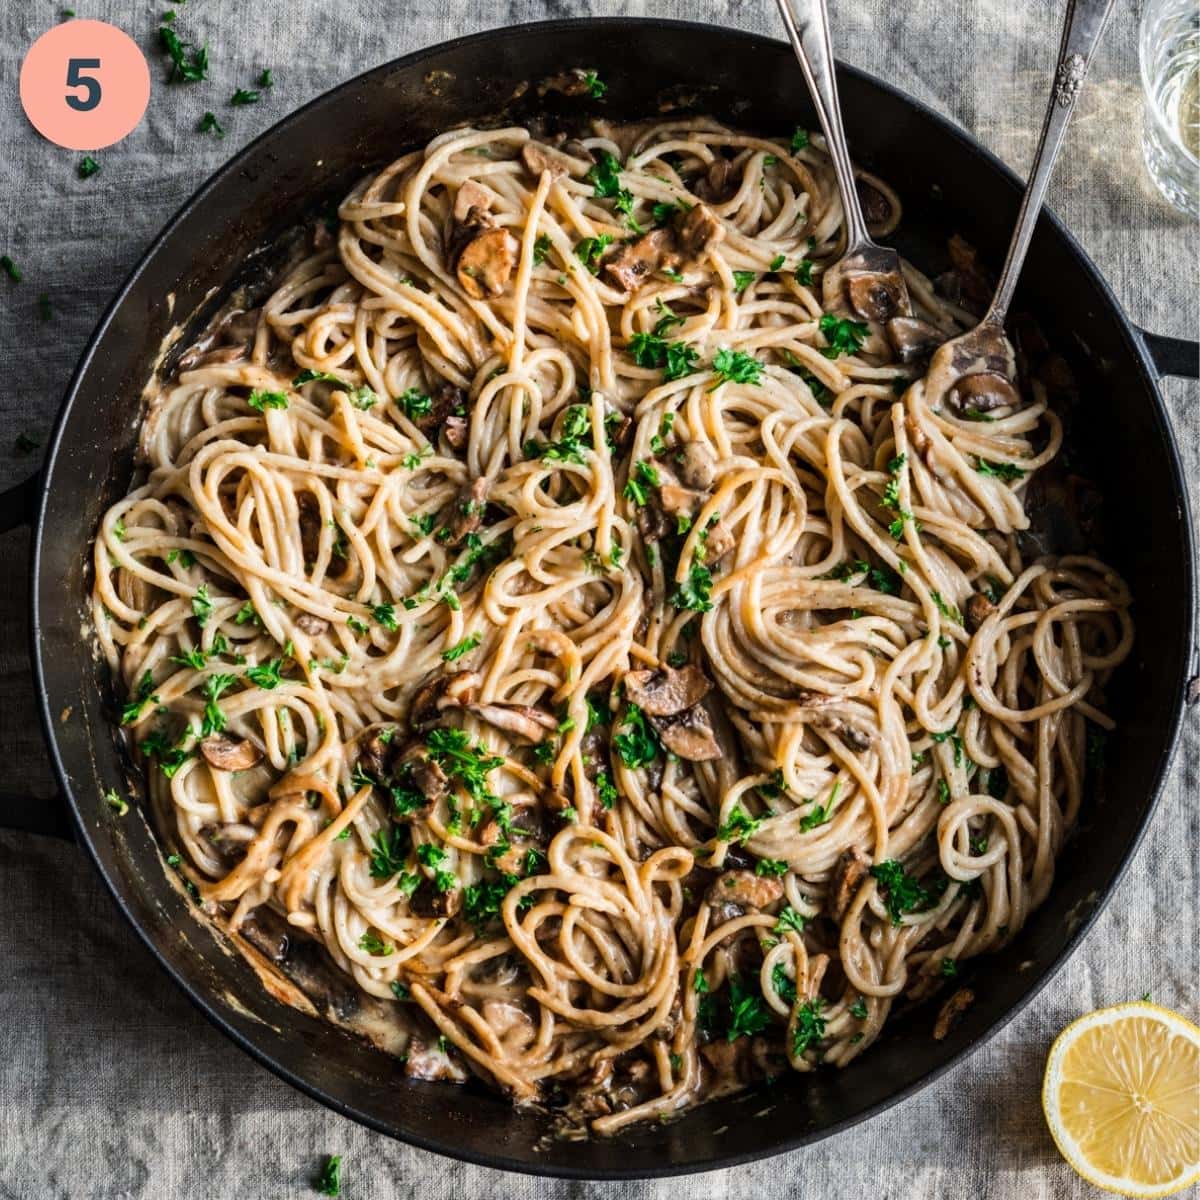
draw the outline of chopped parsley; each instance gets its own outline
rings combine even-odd
[[[808,147],[810,141],[808,132],[804,129],[800,127],[796,127],[791,137],[790,144],[791,153],[795,154],[800,150]]]
[[[545,261],[552,247],[552,242],[548,234],[542,234],[537,237],[534,243],[533,250],[533,261],[535,265],[539,265]]]
[[[864,999],[861,996],[854,1004],[849,1007],[849,1014],[860,1020],[865,1020],[868,1016],[868,1009]]]
[[[715,390],[726,382],[759,385],[764,365],[758,360],[745,352],[722,348],[715,355],[712,364],[712,368],[718,380],[711,390]]]
[[[543,444],[533,443],[526,449],[535,451],[543,460],[553,462],[573,462],[581,465],[585,464],[584,451],[587,447],[585,440],[591,433],[590,410],[584,405],[571,405],[564,413],[558,440]]]
[[[261,93],[256,90],[252,90],[237,88],[233,94],[229,103],[233,106],[243,106],[257,103],[261,97]]]
[[[811,1048],[825,1036],[826,1020],[820,1015],[825,1003],[821,997],[802,1002],[797,1010],[793,1034],[792,1052],[794,1056],[799,1056]]]
[[[374,621],[389,631],[397,631],[398,625],[395,614],[395,609],[393,603],[381,603],[371,606],[371,615]]]
[[[369,869],[371,877],[377,879],[389,879],[400,872],[404,866],[410,847],[410,838],[406,829],[398,825],[389,825],[375,834],[372,838]]]
[[[949,979],[956,978],[958,973],[958,966],[956,960],[951,957],[943,957],[940,965],[939,972],[942,977]]]
[[[202,722],[201,736],[206,737],[212,734],[222,732],[226,726],[226,718],[218,703],[220,696],[237,682],[237,677],[230,674],[215,673],[206,678],[202,687],[202,693],[206,701]]]
[[[997,478],[1005,482],[1014,482],[1025,477],[1028,471],[1010,462],[1000,462],[996,463],[980,458],[976,464],[975,470],[982,475]]]
[[[23,280],[23,275],[21,270],[10,256],[6,254],[0,257],[0,267],[9,277],[15,283],[19,283]]]
[[[775,925],[771,931],[776,934],[780,934],[790,931],[802,934],[809,919],[787,903],[779,914]]]
[[[247,669],[246,676],[261,689],[272,690],[281,682],[281,670],[283,663],[283,659],[275,659],[266,663],[253,666]]]
[[[784,860],[758,859],[755,868],[755,874],[761,877],[775,877],[784,875],[789,869],[788,863]]]
[[[614,806],[620,794],[611,777],[607,771],[601,771],[596,776],[595,783],[597,795],[603,808],[610,811]]]
[[[100,165],[96,159],[90,155],[85,155],[80,161],[77,169],[79,177],[83,179],[88,179],[100,171]]]
[[[768,269],[772,272],[776,272],[785,266],[786,256],[783,254],[778,254],[771,262]]]
[[[589,96],[598,99],[603,97],[606,93],[608,89],[608,85],[601,80],[595,71],[590,70],[584,73],[584,80]]]
[[[757,277],[757,273],[753,271],[749,271],[733,270],[734,288],[735,294],[739,295],[755,281]]]
[[[835,359],[843,354],[851,355],[856,354],[861,350],[863,341],[869,332],[869,325],[846,318],[840,318],[832,314],[825,314],[820,318],[819,329],[828,342],[828,346],[820,351],[826,358]]]
[[[480,635],[476,633],[466,637],[448,649],[442,652],[441,657],[445,662],[455,662],[478,647],[481,641]]]
[[[286,394],[282,392],[254,389],[247,400],[248,406],[262,413],[266,408],[281,409],[287,409],[289,402]]]
[[[761,1032],[770,1025],[770,1015],[764,1000],[758,990],[743,982],[739,975],[730,977],[729,994],[730,1020],[726,1036],[728,1041],[732,1042],[743,1036],[751,1036]]]
[[[256,81],[258,88],[271,88],[274,84],[272,69],[264,68]]]
[[[676,609],[703,612],[710,611],[713,607],[711,598],[712,574],[698,559],[693,558],[687,577],[677,585],[668,600]]]
[[[193,43],[184,42],[170,25],[164,25],[159,28],[160,43],[172,62],[171,68],[168,74],[168,83],[201,81],[207,79],[208,57],[207,46],[196,47]]]
[[[918,881],[908,874],[897,860],[887,860],[870,868],[870,874],[877,880],[893,925],[900,926],[904,914],[929,908],[934,898]]]
[[[207,585],[202,583],[198,588],[191,601],[192,612],[199,626],[203,628],[209,619],[212,611],[213,605],[209,595]]]
[[[741,844],[754,835],[765,820],[765,816],[751,816],[739,804],[735,804],[725,822],[719,826],[717,833],[718,840]]]
[[[804,258],[800,262],[795,269],[794,274],[795,280],[802,285],[807,286],[811,286],[813,282],[812,275],[814,264],[810,259]]]
[[[320,1194],[332,1197],[340,1196],[341,1180],[341,1166],[342,1160],[340,1154],[327,1157],[317,1183],[317,1189]]]
[[[223,138],[226,132],[219,122],[215,114],[210,111],[206,111],[203,115],[197,127],[197,131],[203,133],[213,133],[218,138]]]
[[[104,800],[117,816],[123,816],[127,814],[129,810],[129,803],[114,789],[109,789],[104,794]]]
[[[631,703],[626,710],[624,718],[613,740],[613,746],[622,762],[628,769],[637,769],[647,766],[657,758],[661,751],[661,745],[657,735],[640,708]]]
[[[335,375],[322,371],[309,368],[301,371],[292,381],[292,388],[299,388],[308,383],[318,381],[331,383],[343,388],[347,386],[344,381]]]
[[[935,590],[931,592],[931,597],[939,611],[948,619],[958,624],[963,624],[963,619],[960,611],[958,607],[945,601],[940,592]]]
[[[613,236],[608,234],[601,234],[595,237],[582,238],[575,246],[575,253],[592,275],[599,273],[599,260],[606,249],[614,240]]]
[[[772,987],[780,999],[789,1006],[794,1003],[797,995],[794,981],[785,968],[782,962],[775,964],[772,971]]]
[[[374,957],[382,957],[390,955],[395,947],[389,943],[385,943],[379,936],[372,931],[366,931],[360,938],[358,944],[359,948]]]

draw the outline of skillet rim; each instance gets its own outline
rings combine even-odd
[[[30,650],[41,721],[53,769],[77,836],[121,914],[167,975],[209,1022],[260,1065],[322,1106],[397,1141],[462,1162],[541,1177],[609,1181],[674,1177],[763,1161],[842,1133],[910,1098],[967,1059],[1027,1008],[1063,967],[1112,898],[1144,838],[1160,802],[1164,784],[1177,752],[1183,717],[1182,702],[1172,711],[1165,747],[1156,764],[1144,814],[1101,895],[1020,999],[970,1042],[886,1098],[840,1121],[780,1139],[768,1150],[711,1154],[685,1163],[671,1162],[649,1169],[614,1166],[602,1171],[516,1158],[505,1153],[483,1153],[439,1139],[397,1129],[326,1092],[274,1058],[233,1025],[217,997],[192,984],[174,969],[104,866],[61,758],[43,664],[41,604],[42,538],[56,464],[82,382],[91,370],[99,343],[138,279],[159,253],[165,240],[202,208],[217,185],[252,162],[265,144],[293,123],[343,93],[360,90],[374,78],[416,65],[431,56],[468,47],[501,36],[508,40],[548,37],[583,26],[680,35],[710,31],[711,25],[697,21],[619,16],[556,19],[486,30],[426,46],[372,67],[315,97],[278,120],[216,169],[164,224],[115,293],[89,337],[62,397],[36,490],[36,511],[31,538]],[[1189,568],[1187,580],[1187,646],[1196,647],[1196,548],[1190,504],[1176,437],[1159,388],[1159,375],[1145,341],[1087,252],[1049,207],[1038,220],[1047,221],[1118,320],[1126,352],[1132,352],[1153,397],[1151,410],[1165,446],[1172,486],[1183,523],[1183,544]],[[1019,191],[1024,186],[1014,171],[955,121],[868,72],[838,60],[837,73],[882,91],[963,145]],[[745,44],[787,48],[785,41],[745,30],[725,29],[722,36]],[[1187,656],[1180,665],[1174,691],[1181,697],[1191,667]]]

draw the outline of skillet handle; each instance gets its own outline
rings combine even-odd
[[[73,834],[66,804],[60,794],[46,799],[13,792],[0,792],[0,828],[32,833],[72,840]],[[40,471],[0,495],[0,533],[32,523],[42,479]]]
[[[1200,377],[1200,342],[1156,334],[1136,326],[1136,331],[1141,340],[1146,353],[1153,363],[1159,377],[1172,376],[1195,379]]]

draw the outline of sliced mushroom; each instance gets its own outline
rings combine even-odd
[[[683,515],[693,519],[699,512],[707,498],[707,494],[664,481],[659,487],[659,499],[663,510],[673,516]]]
[[[672,248],[672,235],[669,229],[653,229],[633,242],[622,246],[619,252],[604,261],[604,270],[615,283],[625,291],[635,291],[651,275],[663,265]]]
[[[731,160],[718,156],[709,166],[704,178],[696,187],[696,194],[704,199],[716,202],[720,202],[726,199],[732,190],[730,183],[734,165]]]
[[[539,744],[558,730],[558,721],[553,715],[532,706],[496,703],[472,703],[465,706],[470,712],[497,728],[523,738],[534,744]]]
[[[532,174],[539,177],[544,172],[549,172],[553,180],[571,175],[571,162],[563,153],[530,139],[521,147],[521,161]]]
[[[489,851],[487,861],[501,871],[510,874],[520,874],[527,847],[513,843],[497,821],[491,820],[484,825],[479,834],[480,841]]]
[[[467,446],[469,439],[469,426],[467,417],[452,413],[444,419],[442,428],[447,442],[453,449],[462,450]]]
[[[886,323],[899,314],[905,305],[905,289],[903,281],[899,274],[894,272],[852,274],[847,278],[846,285],[847,298],[853,311],[865,320]]]
[[[856,179],[855,183],[864,219],[869,226],[881,226],[888,222],[892,215],[891,205],[885,193],[868,180],[860,177]]]
[[[951,407],[962,417],[989,413],[999,408],[1014,407],[1020,405],[1020,397],[1012,382],[1003,375],[996,372],[985,371],[962,376],[949,391],[947,399]]]
[[[713,685],[698,666],[690,665],[678,669],[669,667],[631,671],[624,678],[625,693],[629,700],[649,716],[674,716],[696,704],[710,692]]]
[[[725,230],[719,219],[704,204],[697,204],[676,219],[676,246],[685,260],[697,261],[725,238]]]
[[[200,750],[206,761],[216,769],[224,771],[240,771],[249,769],[256,765],[263,757],[263,752],[258,746],[246,739],[241,739],[222,734],[212,734],[200,741]]]
[[[589,78],[589,73],[579,68],[573,68],[542,80],[538,85],[538,95],[542,96],[549,92],[556,92],[567,97],[574,97],[590,95],[593,87],[593,78]]]
[[[704,561],[711,565],[719,561],[734,548],[735,542],[732,532],[723,523],[719,522],[707,530],[704,536]]]
[[[886,333],[900,361],[906,363],[914,362],[929,356],[942,344],[946,341],[946,335],[935,326],[918,318],[901,316],[896,316],[887,322]]]
[[[417,916],[437,918],[453,917],[461,911],[463,903],[463,888],[456,886],[446,891],[440,891],[433,880],[424,878],[409,899],[409,911]]]
[[[459,547],[469,534],[477,532],[482,525],[488,494],[488,481],[485,476],[480,476],[460,491],[445,522],[449,535],[446,543],[452,547]]]
[[[413,422],[419,429],[426,433],[442,425],[455,413],[465,411],[467,393],[462,389],[447,382],[442,382],[431,391],[431,403],[429,411],[414,417]]]
[[[991,299],[992,286],[989,278],[980,265],[977,251],[959,235],[955,234],[948,241],[948,252],[958,279],[961,298],[970,310],[983,313]]]
[[[440,765],[423,753],[418,753],[402,761],[399,770],[400,780],[408,784],[426,798],[427,804],[419,809],[393,814],[395,820],[402,823],[408,823],[429,813],[437,801],[449,793],[449,780]]]
[[[652,718],[652,722],[664,746],[683,759],[696,762],[711,761],[723,757],[722,751],[715,738],[711,722],[705,709],[699,704],[671,717]]]
[[[322,636],[330,627],[329,621],[309,613],[305,612],[299,614],[295,619],[296,626],[303,632],[313,637]]]
[[[681,482],[689,488],[704,492],[711,488],[716,478],[717,460],[715,454],[703,441],[685,441],[678,446],[673,455],[673,459]]]
[[[551,828],[576,823],[590,825],[592,814],[590,798],[582,796],[577,801],[552,788],[547,788],[543,794],[542,801],[543,813],[549,820]]]
[[[516,262],[519,245],[510,233],[503,228],[493,227],[484,230],[467,242],[457,257],[456,274],[459,283],[471,298],[481,300],[502,294],[510,279]]]
[[[850,847],[841,854],[836,861],[830,877],[826,898],[826,905],[831,917],[838,922],[842,920],[869,871],[870,862],[857,847]]]
[[[669,518],[656,503],[649,503],[637,509],[637,523],[639,531],[644,541],[649,542],[661,541],[675,531],[676,523]]]
[[[814,726],[827,731],[837,736],[855,752],[864,752],[871,747],[871,738],[868,733],[837,716],[827,713],[820,713],[812,718],[810,723]]]
[[[490,209],[493,197],[493,193],[475,181],[467,178],[459,188],[454,200],[453,215],[455,220],[461,222],[466,221],[473,208],[485,213]]]
[[[391,773],[390,764],[396,752],[391,737],[385,735],[383,731],[378,731],[361,745],[356,765],[362,773],[380,781],[388,779]]]
[[[482,681],[478,673],[467,671],[448,674],[438,674],[421,686],[413,697],[409,713],[409,724],[414,731],[422,732],[436,724],[445,709],[461,707],[472,702]]]
[[[970,633],[977,632],[986,619],[995,611],[995,607],[989,599],[982,593],[974,592],[967,599],[963,605],[963,614],[965,626]]]
[[[710,887],[706,895],[706,902],[711,906],[733,904],[745,909],[763,910],[783,898],[783,885],[777,878],[760,876],[749,870],[733,870],[722,873]]]
[[[298,512],[297,525],[300,536],[302,552],[306,562],[314,562],[318,555],[323,524],[319,502],[311,492],[303,491],[296,496],[296,503]]]
[[[951,1030],[975,1001],[975,994],[971,989],[962,988],[952,994],[939,1011],[933,1030],[933,1038],[938,1041],[944,1040]]]
[[[441,1050],[436,1044],[431,1045],[418,1035],[414,1034],[408,1044],[404,1070],[406,1077],[425,1081],[446,1081],[458,1083],[465,1082],[467,1078],[467,1071],[445,1051]]]

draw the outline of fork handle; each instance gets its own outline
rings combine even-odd
[[[845,137],[838,95],[826,0],[777,0],[778,8],[809,88],[833,163],[843,204],[848,238],[847,252],[872,244],[863,216],[855,182],[854,172]]]
[[[1044,200],[1046,190],[1080,91],[1113,5],[1113,0],[1068,0],[1063,33],[1049,103],[1016,226],[996,290],[984,321],[1003,326]]]

